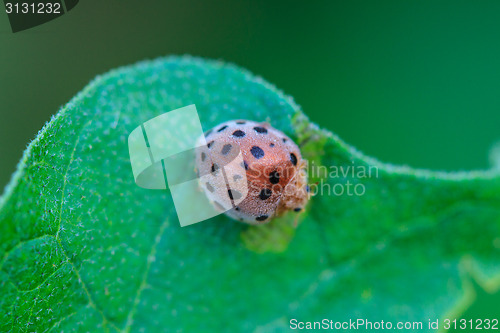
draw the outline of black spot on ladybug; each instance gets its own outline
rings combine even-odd
[[[295,213],[296,212],[299,212],[303,209],[299,207],[295,207],[297,208],[294,208]]]
[[[218,130],[217,131],[217,132],[221,132],[227,128],[229,126],[225,125]]]
[[[276,171],[272,171],[269,175],[269,180],[271,183],[272,184],[278,184],[280,179],[280,176],[278,172]]]
[[[259,197],[261,200],[265,200],[269,198],[272,194],[272,191],[270,189],[264,188],[266,189],[262,189],[259,195]]]
[[[222,156],[223,155],[226,155],[231,151],[232,147],[232,145],[231,144],[228,144],[224,145],[221,151]]]
[[[202,162],[205,161],[206,157],[206,155],[203,151],[201,154],[201,160]]]
[[[237,200],[241,198],[242,196],[240,192],[236,190],[228,190],[228,194],[230,199],[233,200]]]
[[[293,165],[296,166],[297,164],[297,158],[295,154],[293,153],[290,154],[290,159]]]
[[[287,139],[286,138],[282,138],[282,140],[285,144],[287,141]]]
[[[210,183],[207,182],[206,184],[206,188],[211,192],[213,193],[215,189],[213,187]]]
[[[243,161],[242,166],[245,170],[248,170],[249,168],[248,163],[245,161]]]
[[[221,204],[216,201],[214,201],[214,205],[220,210],[224,211],[225,209]]]
[[[237,131],[234,131],[232,135],[235,137],[236,137],[240,138],[245,136],[246,135],[245,132],[244,132],[240,130],[235,130]]]
[[[257,146],[253,146],[250,151],[253,156],[257,159],[263,158],[265,154],[264,152],[261,148]]]
[[[211,148],[212,144],[213,146],[214,141],[212,141],[208,143],[207,146],[209,148]]]
[[[236,181],[242,178],[242,176],[240,175],[234,175],[233,178],[234,181]]]
[[[263,134],[267,134],[268,132],[266,128],[262,127],[261,127],[257,126],[259,127],[254,127],[254,130],[258,133]]]
[[[275,144],[274,143],[270,143],[270,145],[269,145],[271,148],[275,146]]]
[[[235,210],[238,211],[241,209],[239,207],[235,207]]]
[[[213,173],[215,173],[219,168],[220,167],[216,164],[212,164],[211,171]]]
[[[237,121],[236,124],[241,125],[245,124],[247,122],[243,121]]]
[[[263,221],[267,219],[268,217],[268,215],[261,215],[255,218],[257,219],[255,220],[259,221]]]

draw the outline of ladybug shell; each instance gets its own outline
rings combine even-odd
[[[235,120],[222,123],[205,133],[206,146],[200,148],[196,157],[196,166],[200,174],[211,174],[208,178],[204,176],[204,181],[200,185],[207,196],[219,209],[226,210],[225,214],[237,220],[252,224],[259,224],[268,222],[271,218],[291,209],[298,211],[302,209],[308,199],[306,188],[307,177],[304,169],[305,163],[296,144],[282,132],[273,128],[268,123],[261,123],[245,120]],[[230,163],[241,151],[242,163]],[[223,172],[223,177],[217,172]],[[231,201],[231,206],[226,205]]]

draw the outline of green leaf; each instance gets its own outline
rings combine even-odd
[[[279,331],[288,329],[290,320],[311,321],[327,318],[338,321],[361,318],[374,321],[422,321],[425,329],[428,321],[455,315],[471,300],[469,289],[471,275],[494,288],[500,286],[500,171],[445,173],[423,171],[383,164],[358,152],[335,136],[311,123],[292,100],[264,81],[237,67],[223,63],[186,57],[169,57],[115,70],[97,78],[65,106],[40,132],[28,148],[0,203],[0,332],[32,331],[149,332],[155,331],[220,332]],[[127,147],[127,135],[143,122],[163,113],[190,104],[196,104],[204,130],[228,119],[243,118],[269,122],[297,141],[311,164],[311,182],[320,182],[312,189],[324,192],[313,197],[297,229],[289,216],[258,227],[239,224],[222,216],[184,228],[179,226],[169,191],[144,190],[134,184]],[[340,184],[346,187],[348,182],[366,190],[363,196],[327,194],[325,189]],[[373,168],[372,178],[349,173],[337,177],[332,171],[349,168]]]

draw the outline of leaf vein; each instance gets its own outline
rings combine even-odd
[[[156,257],[156,251],[157,247],[160,242],[162,237],[165,230],[168,225],[168,221],[166,218],[160,227],[156,236],[155,241],[152,246],[149,254],[147,258],[147,264],[142,277],[141,282],[135,296],[133,304],[131,309],[127,317],[127,321],[124,328],[123,328],[122,332],[126,333],[130,332],[131,327],[133,323],[134,317],[143,291],[147,285],[147,279],[151,268],[151,264],[155,261]]]

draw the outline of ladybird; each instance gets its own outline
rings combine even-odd
[[[231,120],[218,125],[204,134],[205,143],[196,153],[196,168],[198,173],[206,175],[200,183],[201,188],[213,205],[228,216],[236,220],[251,224],[264,224],[288,211],[302,212],[309,198],[306,169],[307,163],[302,157],[298,146],[286,135],[268,124],[246,120]],[[240,156],[241,163],[230,163],[236,155]],[[232,206],[225,209],[221,203],[230,201]],[[218,172],[223,172],[223,176]]]

